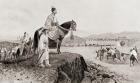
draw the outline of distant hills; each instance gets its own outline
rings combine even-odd
[[[107,33],[97,34],[93,34],[87,37],[86,38],[86,39],[91,38],[92,39],[103,38],[112,39],[120,37],[125,37],[129,39],[140,39],[140,32],[123,32],[119,33]]]
[[[133,40],[140,40],[140,32],[121,32],[119,33],[109,33],[95,34],[90,35],[86,37],[81,37],[74,35],[74,40],[70,40],[70,37],[68,37],[64,38],[64,40],[62,44],[64,45],[69,44],[71,45],[76,44],[84,44],[85,43],[87,39],[117,39],[118,37],[125,38]]]
[[[119,37],[126,37],[126,38],[134,40],[135,39],[136,40],[140,40],[140,32],[121,32],[119,33],[109,33],[95,34],[90,35],[86,37],[81,37],[74,35],[74,40],[70,40],[70,37],[68,37],[64,38],[63,43],[62,41],[63,46],[65,44],[84,44],[86,41],[86,39],[101,39],[99,38],[108,39],[115,39]],[[10,44],[8,43],[15,42],[17,41],[8,41],[10,42],[3,41],[1,39],[0,43],[1,45],[5,42],[7,46],[8,45]]]
[[[76,43],[80,44],[85,43],[86,40],[84,38],[74,35],[74,39],[72,40],[71,41],[70,37],[68,37],[64,38],[64,41],[62,43],[63,45],[68,44],[72,44],[70,45],[74,44],[78,44]]]

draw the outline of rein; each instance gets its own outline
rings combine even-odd
[[[60,26],[57,26],[60,28],[66,31],[70,31],[70,29],[66,29]]]

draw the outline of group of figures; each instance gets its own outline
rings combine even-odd
[[[21,44],[17,46],[16,46],[12,49],[15,49],[11,51],[13,56],[17,57],[18,56],[27,55],[27,56],[31,54],[36,55],[38,55],[38,65],[41,67],[51,66],[49,62],[49,50],[50,48],[54,48],[58,50],[57,51],[58,53],[62,53],[60,52],[60,48],[63,38],[64,40],[65,35],[67,35],[69,31],[76,31],[76,22],[72,20],[73,21],[69,21],[64,23],[60,25],[59,25],[57,20],[55,16],[57,13],[56,8],[52,7],[51,12],[52,12],[47,18],[44,26],[36,30],[34,34],[34,38],[32,40],[30,37],[28,41],[26,34],[27,36],[27,34],[25,31],[23,38],[21,40]]]
[[[138,52],[136,47],[131,49],[130,48],[130,53],[125,53],[121,52],[116,48],[106,47],[108,48],[102,48],[96,51],[97,55],[96,58],[99,58],[101,62],[104,58],[105,56],[108,61],[110,58],[111,58],[114,62],[116,58],[117,60],[122,61],[126,61],[125,58],[125,56],[129,56],[130,62],[130,66],[133,65],[134,67],[134,64],[135,60],[138,64],[138,59],[137,55],[138,57]]]
[[[76,22],[72,20],[73,21],[69,21],[64,23],[60,25],[59,24],[55,16],[57,13],[57,12],[56,8],[52,7],[51,11],[52,13],[47,17],[44,27],[42,27],[36,30],[34,36],[33,49],[34,47],[34,53],[38,53],[39,57],[39,60],[38,60],[41,67],[50,66],[48,67],[52,66],[49,64],[49,49],[52,48],[56,48],[58,53],[62,53],[60,52],[60,48],[63,38],[64,40],[65,35],[67,35],[69,31],[76,31]]]
[[[32,50],[32,45],[33,43],[31,37],[28,37],[27,33],[25,32],[23,37],[21,38],[19,43],[17,44],[19,45],[13,46],[9,47],[11,48],[2,47],[0,50],[0,60],[2,61],[6,61],[4,60],[10,59],[11,60],[16,59],[20,56],[27,56],[27,58],[29,54],[30,55],[32,53],[31,48]]]

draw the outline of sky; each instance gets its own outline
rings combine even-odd
[[[51,12],[50,10],[52,6],[56,7],[57,11],[58,11],[57,18],[59,22],[59,24],[61,24],[66,21],[75,20],[77,24],[77,31],[73,34],[80,36],[87,36],[93,34],[107,33],[110,32],[115,33],[125,31],[135,31],[140,32],[140,1],[138,0],[0,0],[0,39],[11,40],[23,35],[24,31],[25,32],[29,33],[29,35],[33,36],[34,31],[39,28],[43,26],[47,17]]]

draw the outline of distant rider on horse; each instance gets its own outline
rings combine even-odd
[[[25,43],[23,44],[27,43],[28,39],[28,35],[27,32],[24,32],[23,38],[22,39],[22,43]]]

